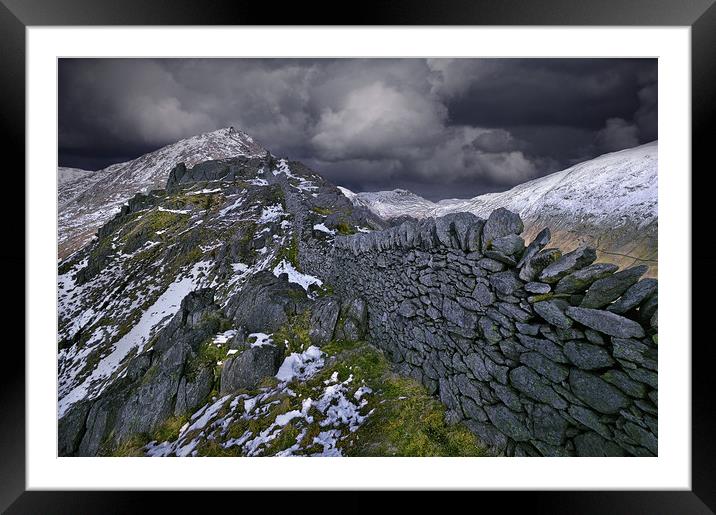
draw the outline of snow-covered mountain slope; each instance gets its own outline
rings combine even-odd
[[[229,127],[182,140],[127,162],[115,164],[95,172],[73,169],[58,169],[58,252],[60,258],[64,258],[89,242],[96,230],[118,212],[122,204],[138,192],[164,188],[170,171],[178,162],[183,162],[189,167],[203,161],[236,157],[263,157],[269,153],[244,132]]]
[[[57,173],[58,187],[58,206],[60,213],[64,210],[68,203],[72,202],[79,195],[88,189],[104,175],[102,171],[89,171],[76,168],[58,167]]]
[[[418,195],[406,190],[398,189],[387,191],[354,193],[346,188],[340,187],[338,188],[352,201],[354,205],[366,207],[383,219],[388,219],[395,218],[406,215],[411,216],[431,216],[426,213],[431,213],[436,208],[436,204]]]
[[[349,192],[348,198],[356,205],[364,206],[385,219],[408,215],[417,218],[441,216],[448,213],[468,211],[486,219],[495,208],[503,207],[520,214],[525,224],[525,232],[527,241],[544,227],[552,228],[552,245],[568,249],[582,243],[594,245],[601,254],[600,259],[624,265],[642,261],[650,265],[650,275],[657,275],[657,177],[658,145],[655,141],[637,147],[603,155],[550,175],[521,184],[505,192],[485,194],[471,199],[449,199],[435,203],[403,190],[384,192],[358,193]]]

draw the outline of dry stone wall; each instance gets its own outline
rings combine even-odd
[[[502,454],[524,456],[651,456],[657,454],[657,282],[653,279],[640,279],[647,267],[639,266],[620,271],[613,264],[595,263],[595,250],[585,247],[563,254],[558,249],[548,248],[549,230],[545,229],[527,247],[520,236],[524,226],[518,215],[499,208],[486,221],[467,213],[405,223],[384,231],[336,237],[331,281],[340,297],[363,299],[368,310],[368,340],[385,351],[402,371],[418,379],[449,407],[448,416],[456,421],[463,420],[476,434]]]

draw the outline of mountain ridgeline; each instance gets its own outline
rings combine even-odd
[[[520,215],[525,225],[524,237],[533,238],[545,227],[551,227],[552,243],[564,249],[572,249],[582,245],[594,246],[599,258],[623,266],[644,264],[649,266],[647,274],[656,278],[658,271],[658,228],[657,185],[658,141],[639,146],[603,155],[549,175],[520,184],[504,192],[484,194],[470,199],[448,199],[432,202],[406,190],[355,193],[342,189],[354,204],[366,207],[382,218],[389,219],[437,217],[456,212],[470,212],[485,219],[497,208],[506,208]]]
[[[58,284],[59,455],[65,456],[456,455],[657,455],[657,282],[644,278],[646,265],[618,271],[617,265],[597,263],[594,249],[582,246],[568,253],[549,246],[550,230],[544,228],[526,245],[522,219],[510,211],[495,208],[485,220],[467,212],[407,221],[398,226],[351,200],[339,189],[302,164],[275,157],[256,146],[228,158],[179,163],[162,172],[166,187],[136,194],[99,228],[90,242],[60,262]]]

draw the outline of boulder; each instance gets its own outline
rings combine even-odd
[[[261,380],[267,377],[275,376],[279,369],[283,359],[284,352],[283,348],[273,344],[265,344],[258,346],[251,347],[236,355],[227,359],[223,365],[221,377],[220,394],[225,395],[241,389],[251,389],[257,387]]]

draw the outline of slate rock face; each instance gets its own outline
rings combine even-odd
[[[224,363],[221,376],[220,394],[225,395],[241,389],[256,388],[262,379],[276,375],[283,359],[284,352],[283,347],[273,344],[265,344],[258,346],[251,347],[227,359]]]
[[[309,338],[312,344],[319,346],[327,343],[332,340],[340,312],[341,306],[340,298],[336,297],[328,297],[318,300],[313,308],[310,320]]]
[[[234,325],[246,327],[249,332],[273,332],[283,325],[287,323],[289,317],[307,309],[309,303],[303,289],[295,283],[289,283],[285,276],[279,277],[274,276],[269,270],[255,274],[242,289],[241,295],[234,296],[226,309],[227,315],[234,320]]]
[[[461,421],[498,454],[540,456],[653,456],[656,448],[657,350],[653,338],[656,333],[657,300],[655,280],[636,282],[644,271],[638,266],[620,273],[614,264],[594,263],[596,251],[585,247],[563,255],[559,249],[545,248],[551,235],[546,228],[525,248],[519,234],[523,228],[516,215],[497,209],[487,221],[466,217],[446,217],[421,222],[399,239],[389,230],[336,239],[332,276],[326,278],[344,303],[358,296],[365,301],[365,338],[384,350],[400,371],[418,379],[447,406],[450,420]],[[599,309],[579,306],[601,297]],[[346,311],[342,307],[338,327]]]
[[[158,334],[152,348],[131,358],[127,366],[127,374],[111,383],[98,397],[72,407],[59,422],[60,455],[94,456],[110,452],[123,441],[136,434],[150,433],[175,414],[182,414],[204,403],[214,384],[213,366],[196,359],[199,345],[210,336],[217,333],[221,314],[213,299],[213,292],[210,288],[191,292],[182,300],[179,310],[171,320]]]

